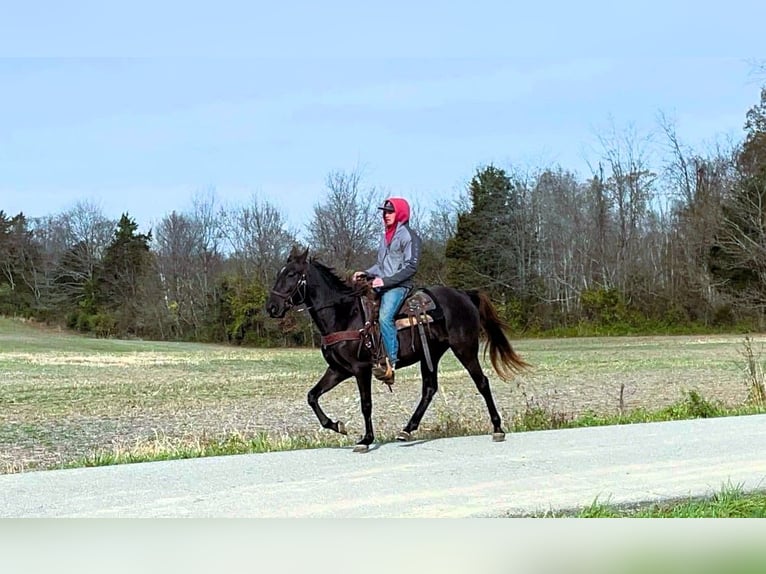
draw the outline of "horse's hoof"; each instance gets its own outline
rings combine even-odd
[[[369,451],[369,446],[365,444],[358,444],[354,446],[353,451],[355,453],[365,453]]]
[[[503,432],[495,432],[492,434],[492,438],[493,442],[503,442],[505,439],[505,433]]]
[[[396,440],[401,442],[405,442],[410,441],[412,438],[412,434],[404,430],[401,430],[396,436]]]
[[[337,424],[337,432],[343,435],[347,435],[347,431],[345,425],[342,421],[338,421]]]

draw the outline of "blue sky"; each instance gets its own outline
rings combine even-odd
[[[653,10],[651,4],[608,12],[583,9],[589,4],[515,7],[509,2],[478,1],[456,8],[433,2],[368,6],[361,2],[216,3],[216,11],[191,4],[133,2],[123,9],[102,2],[62,3],[7,8],[0,30],[0,209],[33,217],[60,212],[83,200],[94,201],[115,219],[126,210],[145,228],[172,210],[188,210],[194,195],[213,189],[222,203],[243,204],[255,194],[281,207],[291,225],[301,228],[322,196],[327,175],[334,170],[361,171],[365,185],[408,198],[426,208],[433,199],[455,197],[480,165],[526,168],[557,164],[588,176],[586,160],[598,160],[598,136],[614,127],[645,133],[656,129],[658,111],[675,119],[680,139],[699,148],[727,138],[741,138],[746,111],[758,102],[761,79],[753,76],[752,60],[760,57],[747,39],[759,33],[756,14],[738,10],[736,2],[709,15],[683,2]]]

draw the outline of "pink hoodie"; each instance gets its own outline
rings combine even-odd
[[[390,244],[398,223],[405,223],[409,221],[410,213],[410,207],[407,201],[402,198],[393,197],[386,199],[393,204],[395,216],[394,223],[386,228],[385,232],[386,238],[386,244]]]

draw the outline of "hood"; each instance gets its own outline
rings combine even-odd
[[[410,215],[410,207],[408,203],[405,199],[396,197],[392,197],[385,200],[390,202],[393,206],[395,211],[395,223],[405,223],[409,221]]]

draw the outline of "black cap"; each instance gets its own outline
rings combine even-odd
[[[395,212],[395,208],[391,202],[392,201],[386,200],[383,205],[377,208],[377,209],[382,210],[388,212]]]

